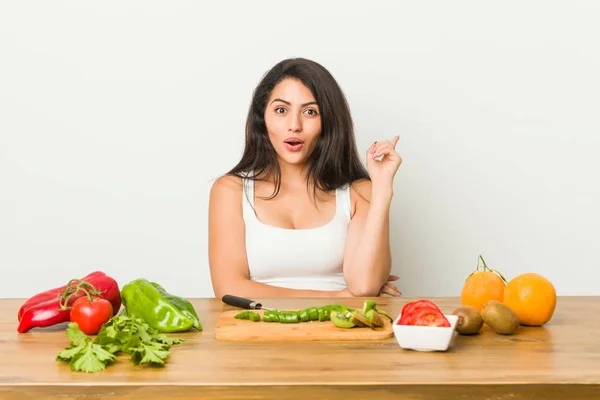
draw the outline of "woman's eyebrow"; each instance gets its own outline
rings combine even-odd
[[[271,103],[271,104],[277,101],[284,103],[288,105],[291,105],[291,103],[285,100],[279,98],[275,98]],[[316,101],[312,101],[308,102],[300,105],[303,107],[310,105],[318,105]]]

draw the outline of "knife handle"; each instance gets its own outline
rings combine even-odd
[[[223,295],[222,300],[225,304],[246,309],[262,309],[262,304],[252,300],[232,295]]]

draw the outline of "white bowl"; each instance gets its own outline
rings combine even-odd
[[[458,316],[454,315],[448,315],[444,314],[451,326],[447,327],[418,326],[406,325],[397,325],[401,315],[396,318],[393,325],[394,335],[401,348],[419,351],[446,351],[449,347],[454,336],[456,324],[458,320]]]

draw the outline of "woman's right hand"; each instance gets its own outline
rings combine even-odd
[[[399,277],[395,275],[390,275],[387,282],[382,286],[378,295],[380,297],[386,295],[388,295],[394,297],[401,297],[402,295],[401,291],[393,284],[389,282],[394,281],[395,281],[399,279]]]
[[[367,151],[366,163],[368,172],[372,182],[375,184],[387,184],[392,182],[395,175],[403,160],[395,150],[396,145],[400,136],[396,136],[388,141],[374,142]]]

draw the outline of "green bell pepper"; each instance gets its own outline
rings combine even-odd
[[[165,290],[162,286],[155,282],[150,282],[162,295],[165,299],[179,309],[186,316],[193,321],[193,327],[200,331],[202,330],[199,318],[193,306],[187,299],[176,296],[169,293]]]
[[[186,331],[195,326],[198,330],[202,329],[194,308],[187,300],[172,295],[166,292],[160,285],[150,282],[143,278],[139,278],[123,286],[121,293],[122,302],[126,309],[128,315],[134,315],[139,317],[146,321],[149,325],[161,332],[177,332]]]

